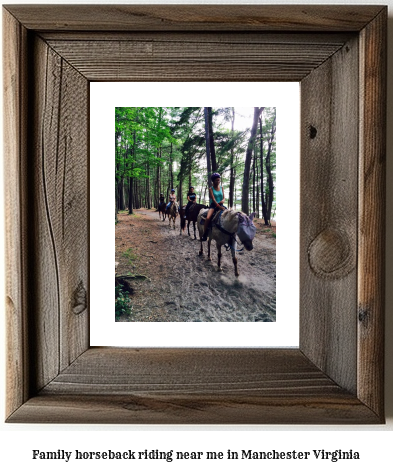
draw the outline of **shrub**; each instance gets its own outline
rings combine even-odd
[[[115,320],[118,320],[119,317],[123,315],[130,315],[132,312],[132,307],[131,300],[128,294],[124,290],[123,285],[120,284],[115,286]]]

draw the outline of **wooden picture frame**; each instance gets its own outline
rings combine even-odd
[[[268,423],[357,424],[384,424],[383,376],[384,292],[386,41],[387,6],[323,6],[117,5],[7,5],[3,7],[6,206],[7,330],[7,422],[41,423],[264,424]],[[298,349],[166,349],[89,347],[89,81],[209,81],[299,81],[301,85],[301,132],[300,341]]]

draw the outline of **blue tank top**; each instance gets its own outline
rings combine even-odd
[[[223,197],[222,186],[220,186],[220,190],[218,191],[215,190],[213,186],[212,188],[212,191],[216,202],[219,203],[223,200]],[[210,204],[214,203],[213,202],[213,201],[210,197]]]

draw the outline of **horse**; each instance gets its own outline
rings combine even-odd
[[[166,215],[166,203],[164,202],[160,202],[158,205],[159,218],[161,219],[162,216],[162,220],[165,221]]]
[[[237,246],[236,235],[247,251],[251,251],[253,247],[252,241],[255,236],[256,228],[253,222],[255,212],[248,216],[244,213],[230,209],[217,214],[212,219],[212,226],[208,232],[208,260],[211,261],[210,252],[211,240],[215,239],[218,253],[218,270],[221,271],[221,249],[222,245],[227,245],[231,248],[232,260],[234,265],[235,275],[237,278],[239,275],[236,256]],[[197,221],[201,247],[198,255],[203,255],[203,250],[202,237],[204,233],[204,225],[200,222],[205,211],[201,210],[198,215]]]
[[[169,209],[166,209],[165,212],[168,216],[169,224],[169,228],[171,224],[172,219],[173,221],[173,229],[175,229],[175,223],[177,215],[177,205],[175,202],[171,202]]]
[[[188,232],[188,236],[190,236],[190,232],[189,227],[190,227],[190,223],[193,222],[194,234],[194,240],[196,240],[196,223],[199,212],[202,209],[207,209],[208,207],[202,204],[199,204],[195,203],[194,205],[190,206],[190,207],[187,213],[187,218],[185,218],[185,205],[182,209],[181,208],[179,212],[181,223],[180,230],[180,234],[184,231],[186,223],[186,219],[188,221],[188,225],[187,228]]]

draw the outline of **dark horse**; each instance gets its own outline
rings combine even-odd
[[[162,220],[165,221],[166,215],[166,203],[164,202],[160,202],[158,206],[159,218],[161,219],[162,216]]]
[[[186,223],[186,219],[188,222],[188,227],[187,225],[188,234],[190,237],[190,233],[189,226],[190,228],[190,223],[193,222],[194,232],[194,240],[196,240],[196,224],[198,215],[200,210],[202,209],[206,209],[209,207],[201,204],[193,204],[195,205],[191,206],[187,213],[187,219],[183,216],[185,216],[185,205],[184,207],[180,209],[179,213],[181,222],[180,230],[180,234],[184,231]]]

